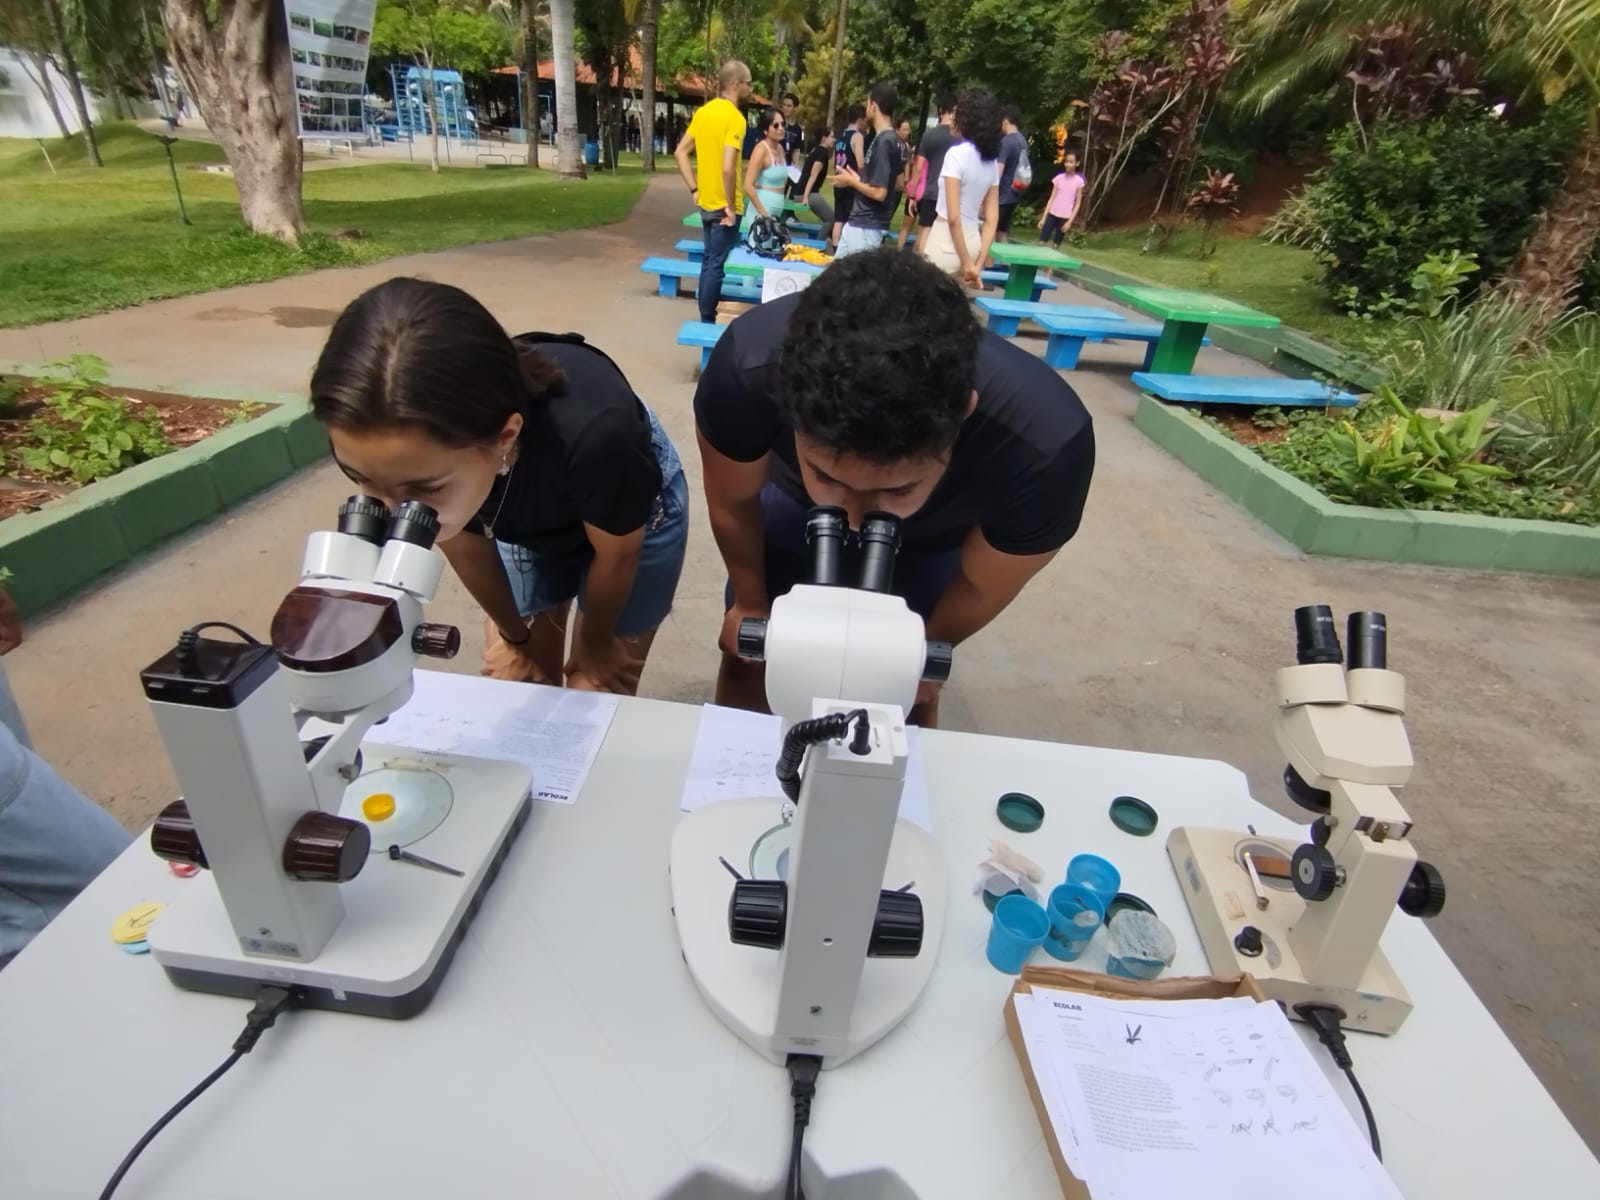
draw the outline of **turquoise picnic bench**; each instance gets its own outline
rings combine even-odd
[[[1201,376],[1184,373],[1160,373],[1142,371],[1132,374],[1132,383],[1162,400],[1178,403],[1213,404],[1238,404],[1252,407],[1269,406],[1312,406],[1345,407],[1356,405],[1359,398],[1354,394],[1314,380],[1267,377],[1235,377]]]
[[[1009,270],[994,269],[981,271],[982,284],[983,288],[998,287],[1004,289],[1009,276]],[[1054,290],[1059,286],[1055,280],[1037,276],[1033,282],[1030,300],[1036,303],[1040,301],[1044,291]]]
[[[702,239],[684,238],[675,243],[674,249],[678,252],[686,255],[690,261],[697,263],[703,259],[704,244]],[[802,238],[791,238],[791,244],[798,246],[820,250],[824,248],[826,243],[820,239]]]
[[[1063,305],[1040,301],[1024,301],[984,296],[975,298],[975,305],[986,314],[986,328],[1002,336],[1015,336],[1022,320],[1032,321],[1041,316],[1075,317],[1108,322],[1126,320],[1123,316],[1113,310],[1095,307]]]
[[[701,349],[700,370],[704,370],[709,362],[712,351],[717,341],[727,326],[718,324],[695,321],[686,321],[680,327],[676,340],[679,345],[698,347]]]
[[[1146,352],[1140,370],[1147,370],[1162,332],[1162,326],[1152,323],[1132,322],[1119,317],[1114,320],[1041,314],[1032,318],[1048,335],[1044,359],[1047,364],[1058,369],[1075,369],[1084,342],[1125,341],[1141,341],[1146,343]],[[1051,305],[1047,308],[1065,308]]]
[[[658,294],[668,297],[677,297],[685,294],[694,296],[702,264],[681,259],[653,256],[643,261],[641,271],[658,276]],[[730,275],[724,277],[721,299],[758,303],[761,295],[761,280],[757,277],[742,277]],[[691,281],[687,294],[682,290],[683,280]]]

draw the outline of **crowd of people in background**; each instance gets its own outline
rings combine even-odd
[[[825,252],[842,258],[881,245],[899,216],[898,247],[925,257],[969,286],[979,286],[993,244],[1011,240],[1016,211],[1035,179],[1018,113],[983,88],[935,97],[936,119],[918,131],[892,83],[874,85],[865,100],[847,105],[840,127],[816,126],[808,139],[796,116],[798,98],[791,92],[750,120],[740,110],[751,94],[748,82],[701,108],[677,145],[684,176],[706,210],[719,211],[715,224],[743,234],[762,216],[782,220],[786,203],[808,209],[821,224]],[[1086,185],[1076,154],[1063,151],[1036,224],[1038,243],[1059,247],[1077,223]],[[712,195],[721,200],[720,171],[703,172],[697,185],[688,165],[691,159],[715,159],[715,152],[696,152],[697,137],[738,135],[732,164],[732,219],[704,201]],[[726,234],[709,236],[700,294],[719,286]],[[714,320],[716,289],[702,303],[704,319]],[[729,63],[722,74],[749,75],[743,64]]]

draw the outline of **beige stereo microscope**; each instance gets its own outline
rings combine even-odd
[[[1405,678],[1386,668],[1386,624],[1381,612],[1353,612],[1348,620],[1349,668],[1345,668],[1330,608],[1318,605],[1296,609],[1297,665],[1278,670],[1276,738],[1287,759],[1283,780],[1291,800],[1317,815],[1309,842],[1300,846],[1230,830],[1179,827],[1170,835],[1167,848],[1214,973],[1252,973],[1266,994],[1293,1010],[1298,1004],[1332,1005],[1343,1011],[1343,1027],[1389,1035],[1399,1030],[1414,1005],[1378,943],[1395,905],[1410,916],[1433,917],[1444,907],[1445,888],[1438,870],[1418,858],[1409,838],[1413,823],[1394,793],[1409,780],[1414,761],[1404,726]]]

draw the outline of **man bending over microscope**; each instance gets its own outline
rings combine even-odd
[[[1072,387],[1040,358],[981,328],[961,286],[923,259],[889,248],[838,260],[800,294],[760,305],[729,324],[698,384],[695,407],[709,517],[728,575],[716,702],[764,711],[764,667],[735,656],[740,619],[769,616],[771,600],[807,578],[805,523],[811,505],[844,508],[853,530],[874,510],[902,517],[902,542],[892,588],[925,620],[928,639],[960,643],[992,621],[1077,531],[1095,462],[1091,419]],[[936,725],[940,684],[923,683],[910,719],[926,727]]]

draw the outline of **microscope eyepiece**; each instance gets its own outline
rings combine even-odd
[[[390,511],[382,502],[370,496],[352,495],[340,506],[337,526],[338,532],[351,535],[376,545],[381,545],[391,518]]]
[[[873,511],[864,516],[860,533],[862,552],[861,576],[859,585],[862,590],[884,593],[889,592],[893,584],[894,566],[901,540],[899,519],[891,514]]]
[[[1368,668],[1385,669],[1387,665],[1387,638],[1385,613],[1373,611],[1362,611],[1349,614],[1347,625],[1348,664],[1351,669]]]
[[[406,501],[395,510],[387,531],[387,540],[397,540],[417,545],[424,549],[431,548],[439,529],[437,513],[429,506],[417,501]]]
[[[1331,609],[1326,605],[1310,605],[1297,608],[1294,612],[1297,662],[1302,665],[1321,663],[1342,663],[1342,654]]]
[[[811,583],[826,586],[837,586],[843,583],[843,552],[848,529],[848,518],[843,508],[820,506],[812,509],[807,517],[805,537],[811,553]]]

